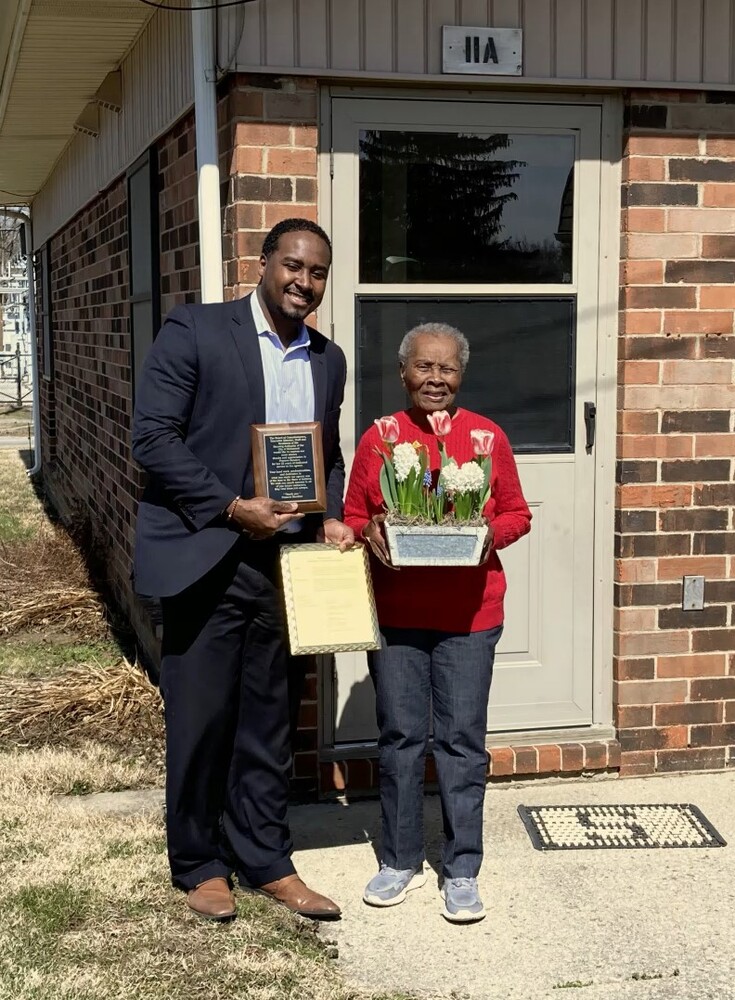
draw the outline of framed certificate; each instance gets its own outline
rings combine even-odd
[[[290,649],[293,655],[371,650],[381,648],[375,603],[366,549],[360,545],[344,552],[334,545],[316,543],[282,546],[280,556]]]
[[[327,509],[321,426],[319,422],[258,424],[251,425],[251,438],[255,492],[257,496],[266,496],[273,500],[296,502],[301,513],[323,512]]]

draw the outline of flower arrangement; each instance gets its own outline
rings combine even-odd
[[[447,452],[443,438],[451,431],[451,416],[445,411],[428,414],[428,420],[438,440],[441,464],[438,480],[434,486],[427,447],[419,442],[397,442],[401,431],[395,417],[383,417],[375,421],[383,446],[378,452],[382,460],[380,484],[389,519],[410,519],[417,524],[439,525],[447,522],[465,524],[480,520],[489,496],[492,466],[491,457],[494,435],[492,431],[477,429],[470,432],[475,458],[460,465]]]

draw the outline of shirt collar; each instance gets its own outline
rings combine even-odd
[[[283,350],[282,344],[276,333],[271,329],[261,306],[257,291],[253,291],[250,297],[250,306],[254,324],[258,335],[267,337]],[[298,336],[289,346],[284,353],[296,349],[310,346],[310,338],[306,325],[302,322]]]

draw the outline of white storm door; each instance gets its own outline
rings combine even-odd
[[[334,98],[332,104],[334,266],[332,273],[334,336],[347,355],[349,372],[341,435],[349,469],[357,439],[376,417],[406,406],[397,373],[397,348],[404,333],[421,321],[449,322],[469,338],[471,357],[457,403],[496,420],[510,436],[533,521],[531,534],[499,554],[508,576],[505,631],[498,652],[488,714],[489,733],[583,726],[592,723],[593,655],[594,448],[588,446],[590,404],[596,399],[601,109],[595,106],[458,100],[448,93],[447,99]],[[373,697],[364,655],[343,655],[336,658],[333,697],[335,743],[360,743],[376,737]]]

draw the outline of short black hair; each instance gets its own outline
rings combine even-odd
[[[329,250],[331,261],[332,253],[331,242],[325,231],[317,224],[310,220],[303,218],[288,218],[276,224],[265,237],[262,248],[262,254],[267,258],[276,250],[281,236],[287,233],[296,232],[310,232],[322,239]]]

